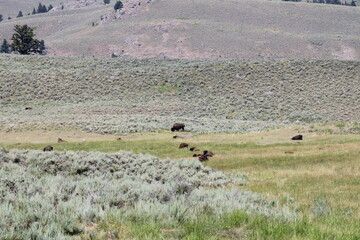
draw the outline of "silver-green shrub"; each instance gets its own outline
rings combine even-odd
[[[246,211],[250,214],[257,214],[285,219],[293,219],[297,216],[292,211],[273,202],[266,200],[258,194],[236,188],[223,189],[230,184],[244,184],[246,180],[246,175],[230,176],[203,166],[200,162],[193,160],[161,160],[153,156],[123,152],[112,154],[93,152],[47,152],[23,150],[10,150],[0,149],[0,239],[67,239],[73,236],[87,231],[84,226],[101,221],[109,216],[115,216],[123,219],[146,218],[150,221],[169,225],[194,218],[198,215],[207,212],[218,215],[240,209]]]

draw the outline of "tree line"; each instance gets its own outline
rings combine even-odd
[[[3,41],[0,47],[0,53],[8,53],[15,52],[21,54],[21,55],[38,54],[44,55],[46,49],[44,40],[41,40],[35,39],[34,28],[30,27],[27,25],[15,25],[14,30],[14,32],[11,39],[13,41],[10,45],[6,39],[3,39]]]

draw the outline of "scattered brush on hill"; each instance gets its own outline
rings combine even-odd
[[[224,61],[211,60],[203,61],[195,61],[148,59],[144,60],[132,59],[122,59],[72,58],[0,55],[0,100],[1,110],[0,121],[5,129],[14,129],[13,125],[20,125],[24,127],[77,127],[88,131],[104,133],[113,133],[153,131],[170,127],[174,122],[183,121],[188,124],[188,130],[203,132],[241,132],[249,130],[257,130],[295,123],[306,123],[340,121],[344,122],[359,121],[360,111],[358,107],[360,66],[357,61],[314,60],[238,61],[234,60]],[[29,104],[33,107],[32,111],[23,111]]]
[[[218,189],[231,184],[243,184],[247,179],[243,175],[229,176],[206,167],[197,161],[179,161],[161,160],[149,155],[137,155],[126,152],[120,152],[113,154],[107,154],[95,152],[53,152],[45,153],[38,151],[14,150],[7,150],[1,149],[0,157],[0,239],[27,239],[31,238],[44,239],[54,238],[59,239],[67,239],[72,235],[84,234],[95,230],[90,230],[84,227],[104,220],[109,214],[123,219],[148,218],[147,224],[160,223],[169,226],[180,221],[190,221],[205,213],[219,215],[237,210],[243,210],[252,215],[258,215],[286,220],[293,220],[297,217],[295,213],[254,193],[237,189]]]

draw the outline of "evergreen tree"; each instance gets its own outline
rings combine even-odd
[[[44,4],[42,7],[42,13],[46,13],[48,11],[46,6]]]
[[[53,7],[50,3],[50,5],[48,7],[47,11],[50,11]]]
[[[45,51],[46,49],[44,40],[41,40],[40,43],[40,49],[39,47],[40,52],[38,52],[42,55],[45,55]]]
[[[0,14],[0,22],[3,21],[3,16],[4,15]]]
[[[123,3],[121,1],[117,1],[114,6],[114,10],[122,9],[123,7]]]
[[[41,4],[40,2],[37,9],[37,13],[46,13],[47,11],[47,10],[46,6]]]
[[[354,0],[352,0],[350,5],[352,6],[356,6],[356,4]]]
[[[8,20],[11,20],[11,17],[8,17]]]
[[[11,47],[12,51],[15,51],[23,55],[28,55],[32,53],[40,53],[40,48],[41,44],[39,40],[35,39],[34,40],[35,35],[33,31],[35,30],[27,25],[15,25],[14,30],[15,32],[12,37],[12,42]]]
[[[18,16],[17,14],[17,18],[22,17],[23,17],[22,11],[19,11]]]
[[[104,0],[104,4],[110,4],[110,0]]]
[[[37,13],[35,8],[34,7],[32,13],[33,15]]]
[[[10,53],[10,48],[8,43],[6,39],[4,39],[2,44],[0,48],[0,53]]]

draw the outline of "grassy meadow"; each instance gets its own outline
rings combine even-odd
[[[360,239],[360,208],[359,204],[360,190],[360,136],[353,134],[325,134],[321,132],[314,132],[308,127],[293,127],[283,128],[253,133],[235,134],[195,134],[188,132],[177,133],[177,135],[190,137],[178,139],[172,139],[173,133],[141,133],[135,134],[106,136],[107,140],[96,141],[94,135],[91,141],[79,142],[75,139],[68,138],[69,142],[57,143],[44,139],[42,143],[33,144],[29,143],[22,143],[7,145],[1,144],[7,148],[41,149],[49,143],[58,151],[87,151],[116,152],[122,150],[130,151],[136,153],[148,153],[163,159],[190,159],[197,160],[191,156],[194,152],[184,149],[179,149],[178,145],[182,142],[186,142],[203,150],[207,149],[214,152],[215,156],[203,165],[230,173],[242,173],[248,176],[248,183],[242,189],[258,192],[268,199],[284,203],[291,202],[302,219],[294,222],[285,222],[259,217],[250,216],[242,211],[238,211],[218,217],[211,215],[198,219],[194,222],[180,223],[169,230],[162,224],[148,225],[142,221],[123,226],[119,223],[130,238],[147,239],[159,238],[206,239],[211,236],[215,239],[236,239],[240,238],[259,239]],[[104,231],[109,231],[114,228],[119,220],[111,218],[106,220],[96,227]],[[299,143],[288,139],[299,132],[304,133],[304,140]],[[115,141],[120,136],[123,140]]]

